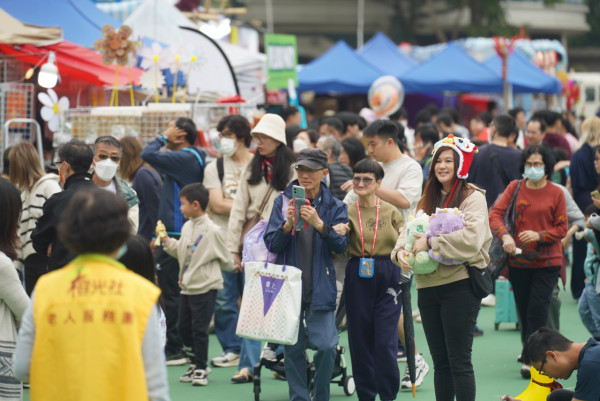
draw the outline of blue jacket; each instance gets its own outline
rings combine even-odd
[[[318,213],[325,226],[322,234],[315,230],[313,248],[313,285],[311,305],[311,309],[318,310],[335,310],[337,292],[335,272],[333,263],[332,252],[340,254],[345,251],[348,245],[348,237],[337,234],[331,227],[340,223],[348,223],[348,215],[347,206],[333,196],[325,184],[321,183],[320,190],[322,194],[322,198]],[[296,237],[289,234],[285,234],[282,229],[285,221],[282,211],[283,196],[280,194],[275,200],[267,228],[264,237],[265,244],[270,244],[270,251],[277,254],[277,264],[284,264],[284,255],[287,264],[303,269],[298,264]],[[292,185],[299,185],[297,180],[289,185],[283,194],[287,199],[292,199]]]
[[[182,225],[185,221],[180,210],[180,204],[179,193],[180,189],[189,184],[197,182],[202,182],[203,178],[205,164],[205,156],[204,152],[192,147],[186,148],[178,151],[166,152],[160,152],[160,148],[166,144],[165,138],[160,136],[148,144],[141,154],[142,159],[148,163],[160,173],[163,175],[164,179],[159,207],[158,217],[164,224],[169,235],[180,235]]]
[[[574,199],[581,211],[585,211],[588,206],[592,204],[590,193],[597,188],[599,177],[594,166],[595,150],[588,143],[584,143],[582,147],[574,153],[571,159],[570,172],[572,190]]]

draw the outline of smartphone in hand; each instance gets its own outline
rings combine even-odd
[[[304,224],[304,220],[300,216],[300,209],[305,203],[305,189],[300,186],[294,185],[292,189],[292,196],[295,201],[295,207],[297,219],[295,230],[299,230],[303,228]]]

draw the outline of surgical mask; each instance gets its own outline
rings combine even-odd
[[[231,156],[236,152],[237,148],[235,139],[227,138],[222,138],[220,141],[220,151],[222,155],[227,156]]]
[[[526,167],[524,170],[523,177],[528,179],[534,182],[536,182],[542,179],[545,175],[545,168],[543,167]]]
[[[101,161],[95,162],[94,173],[103,181],[111,181],[115,175],[119,165],[110,159],[106,159]]]
[[[127,253],[128,249],[127,245],[125,244],[123,244],[119,249],[115,257],[115,260],[119,260]]]
[[[293,150],[295,153],[299,153],[300,151],[309,147],[307,143],[304,140],[300,139],[295,139],[293,142]]]

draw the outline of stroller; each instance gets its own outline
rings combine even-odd
[[[336,354],[332,375],[331,383],[336,383],[338,386],[343,387],[344,393],[348,396],[353,395],[356,389],[354,378],[347,374],[347,367],[346,360],[344,355],[345,351],[345,347],[337,345],[335,348]],[[277,356],[277,361],[269,361],[262,359],[254,366],[254,384],[253,388],[255,401],[260,401],[261,383],[261,369],[264,367],[272,371],[282,378],[285,378],[285,371],[283,362],[284,356],[281,354]],[[336,327],[339,334],[346,329],[345,320],[345,309],[342,295],[336,315]],[[312,397],[314,382],[315,367],[306,354],[307,364],[307,379],[309,391]]]

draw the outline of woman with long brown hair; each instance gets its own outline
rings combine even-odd
[[[437,401],[475,401],[475,380],[471,356],[473,336],[481,299],[476,296],[472,289],[466,263],[483,270],[489,263],[488,249],[491,242],[486,200],[482,190],[465,181],[476,147],[467,140],[450,135],[434,145],[431,167],[423,195],[416,208],[430,215],[435,214],[437,208],[459,208],[464,218],[464,228],[448,234],[415,234],[418,238],[413,247],[413,253],[431,250],[437,251],[447,258],[466,262],[448,265],[440,263],[436,271],[429,274],[415,274],[419,308],[426,337],[435,368],[435,392]],[[404,250],[405,236],[403,230],[391,255],[393,261],[407,273],[413,269],[407,262],[408,252]]]
[[[0,220],[0,323],[0,352],[5,360],[10,361],[15,349],[17,334],[16,327],[20,322],[29,302],[28,298],[20,282],[13,262],[18,257],[19,239],[18,233],[19,219],[21,212],[21,201],[19,191],[7,180],[0,178],[0,209],[2,213]],[[22,400],[22,385],[13,376],[11,369],[2,369],[0,376],[0,398],[4,400]]]
[[[9,153],[9,179],[21,192],[22,210],[19,230],[21,247],[18,256],[18,264],[24,267],[23,275],[27,294],[30,295],[39,277],[47,272],[48,255],[35,252],[30,238],[39,218],[43,215],[43,207],[46,201],[54,194],[61,191],[58,175],[51,173],[45,174],[42,168],[39,156],[34,146],[28,142],[22,142],[12,147]]]
[[[142,146],[135,137],[125,137],[120,140],[122,148],[122,158],[120,164],[120,172],[121,178],[130,183],[132,188],[136,191],[139,201],[139,220],[138,233],[151,241],[153,235],[158,217],[159,204],[162,187],[162,180],[159,174],[141,159]]]

